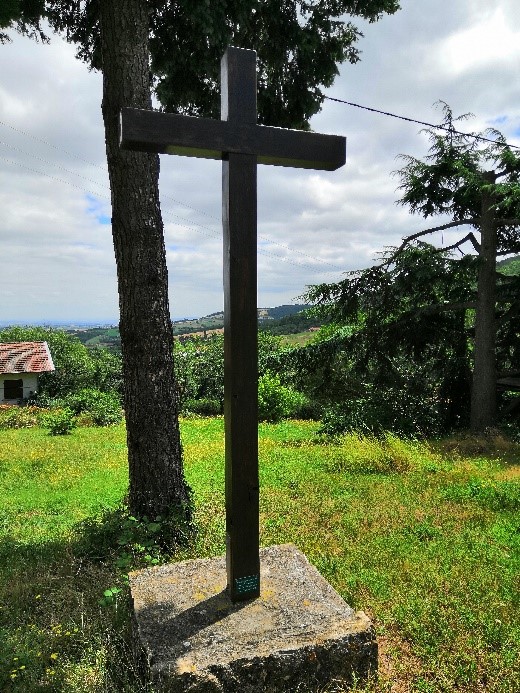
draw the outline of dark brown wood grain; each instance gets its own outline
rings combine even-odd
[[[254,153],[226,153],[223,165],[224,294],[224,332],[225,380],[224,394],[226,481],[226,529],[228,590],[233,601],[258,597],[260,588],[259,533],[258,422],[257,291],[257,162]],[[231,127],[241,122],[252,123],[256,122],[256,57],[254,51],[227,50],[222,62],[221,115]]]
[[[237,123],[136,109],[127,108],[122,110],[121,127],[121,143],[124,148],[137,151],[156,152],[211,159],[223,159],[226,153],[243,153],[256,155],[258,163],[282,166],[328,170],[335,170],[345,164],[346,141],[344,137],[242,123]]]
[[[346,138],[256,125],[256,52],[228,47],[222,60],[221,121],[129,108],[121,111],[121,147],[146,152],[157,152],[223,160],[224,296],[225,406],[225,448],[227,572],[228,590],[233,601],[255,598],[260,594],[259,534],[257,287],[257,163],[317,169],[334,170],[345,164]]]

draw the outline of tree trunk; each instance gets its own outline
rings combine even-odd
[[[466,328],[466,309],[455,310],[452,315],[454,340],[452,357],[445,365],[445,381],[441,390],[442,398],[447,402],[445,421],[445,427],[449,430],[468,426],[469,420],[468,413],[468,402],[471,396],[471,371],[468,358],[468,342]]]
[[[489,191],[482,191],[482,208],[480,228],[481,234],[480,264],[479,264],[475,326],[474,362],[471,403],[471,429],[476,432],[480,432],[494,425],[496,413],[496,270],[497,235],[494,222],[493,197]],[[489,184],[494,182],[494,175],[491,171],[486,177]]]
[[[191,514],[189,489],[184,478],[178,416],[178,397],[173,368],[173,337],[169,311],[166,260],[158,187],[159,159],[157,155],[122,151],[119,147],[119,113],[123,106],[151,108],[148,42],[148,3],[137,0],[105,0],[100,3],[103,70],[103,113],[112,203],[112,226],[118,281],[129,469],[129,507],[133,515],[154,517],[180,511],[182,519],[189,521]]]

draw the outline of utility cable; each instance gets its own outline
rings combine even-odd
[[[490,143],[497,145],[516,149],[520,149],[520,146],[507,143],[508,142],[498,142],[490,138],[475,134],[462,132],[450,127],[435,124],[419,120],[366,106],[341,99],[325,95],[324,98],[330,101],[341,103],[364,110],[376,113],[382,115],[421,125],[459,135]]]

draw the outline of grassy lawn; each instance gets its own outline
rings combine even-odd
[[[520,447],[498,437],[486,439],[462,438],[424,444],[389,437],[382,442],[351,436],[334,445],[317,442],[312,424],[304,421],[260,426],[261,482],[261,544],[294,542],[353,607],[367,611],[375,620],[380,648],[380,675],[362,691],[378,692],[514,692],[520,680]],[[42,429],[0,431],[0,690],[8,692],[54,691],[95,693],[149,691],[138,679],[129,655],[125,574],[115,512],[124,497],[127,481],[124,427],[102,429],[77,429],[71,436],[51,437]],[[174,560],[224,553],[223,424],[221,419],[185,420],[182,426],[187,476],[194,492],[199,533],[193,547],[176,553]],[[152,546],[142,551],[143,562],[158,560]]]

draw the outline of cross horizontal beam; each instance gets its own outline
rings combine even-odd
[[[346,158],[346,142],[344,137],[303,131],[195,117],[130,108],[123,108],[121,115],[121,147],[129,150],[171,154],[221,160],[229,153],[256,154],[258,163],[299,168],[307,168],[321,170],[335,170],[344,165]]]

